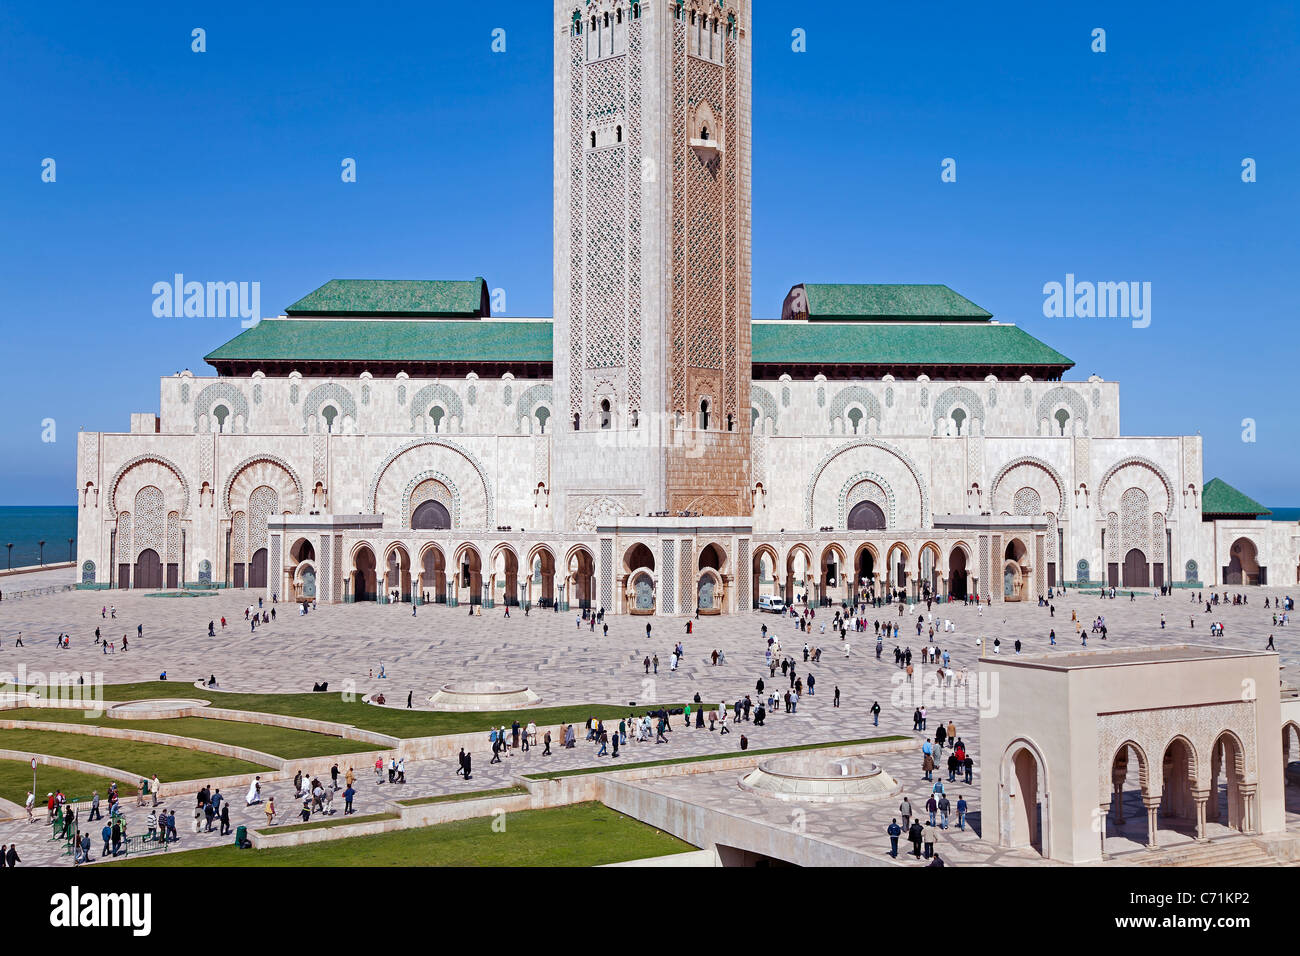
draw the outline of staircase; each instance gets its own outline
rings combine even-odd
[[[1114,865],[1150,867],[1275,867],[1285,865],[1269,853],[1256,841],[1247,837],[1226,837],[1209,842],[1185,845],[1128,855],[1113,860]]]

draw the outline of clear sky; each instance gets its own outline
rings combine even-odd
[[[1206,478],[1219,476],[1267,504],[1296,504],[1297,255],[1300,251],[1300,14],[1295,3],[808,4],[754,0],[754,317],[777,318],[784,294],[794,282],[943,282],[1073,358],[1072,380],[1094,373],[1122,383],[1122,429],[1128,435],[1203,434]],[[157,411],[159,377],[186,367],[211,375],[201,357],[240,331],[238,319],[154,318],[152,285],[180,273],[193,280],[260,282],[263,314],[274,314],[330,278],[472,278],[506,290],[508,316],[551,315],[551,2],[194,4],[9,4],[0,10],[0,266],[0,504],[72,503],[77,429],[126,431],[131,411]],[[1080,280],[1151,282],[1151,325],[1140,330],[1124,319],[1043,317],[1043,286],[1070,273]],[[357,160],[357,183],[340,181],[343,158]],[[941,182],[943,159],[956,159],[957,182]],[[1258,182],[1241,182],[1245,157],[1256,160]],[[193,28],[205,29],[207,52],[191,52]],[[1106,53],[1092,53],[1092,30],[1105,29]],[[491,52],[493,29],[505,29],[506,52]],[[41,182],[44,158],[55,159],[56,182]],[[794,29],[806,31],[806,53],[792,50]],[[43,419],[55,420],[55,442],[42,441]],[[1245,418],[1255,420],[1255,442],[1241,440]]]

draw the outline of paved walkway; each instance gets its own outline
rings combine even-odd
[[[688,637],[685,619],[652,618],[649,639],[644,617],[610,617],[608,635],[575,625],[576,614],[492,610],[472,618],[462,609],[425,606],[413,617],[409,605],[325,605],[306,617],[277,604],[277,620],[250,633],[243,614],[251,592],[228,591],[205,597],[149,597],[140,592],[70,592],[0,604],[0,672],[82,671],[99,674],[106,683],[155,679],[165,669],[181,697],[195,693],[188,682],[214,673],[226,691],[305,692],[317,681],[328,680],[332,691],[354,685],[359,694],[383,690],[391,700],[404,702],[409,690],[419,704],[448,681],[473,680],[526,685],[542,697],[540,706],[585,702],[654,704],[701,698],[711,704],[753,693],[761,675],[768,691],[783,692],[789,681],[763,667],[763,624],[797,662],[798,674],[816,677],[816,694],[802,698],[797,714],[772,713],[766,727],[744,727],[753,748],[910,732],[914,700],[892,660],[893,639],[886,641],[884,659],[876,661],[871,634],[848,634],[849,657],[838,637],[820,632],[833,615],[819,611],[810,634],[800,632],[790,619],[755,612],[702,619]],[[1078,649],[1069,614],[1075,610],[1086,628],[1094,615],[1105,614],[1109,640],[1090,635],[1089,646],[1118,647],[1190,642],[1262,648],[1271,632],[1291,672],[1300,661],[1300,639],[1292,639],[1292,626],[1275,627],[1262,602],[1287,590],[1251,588],[1248,606],[1205,609],[1182,590],[1172,597],[1105,600],[1072,592],[1056,601],[1055,615],[1033,603],[978,609],[954,604],[934,607],[935,642],[950,651],[953,670],[967,669],[971,686],[930,692],[930,718],[953,722],[978,761],[977,641],[1000,637],[1002,653],[1011,654],[1018,637],[1025,653],[1051,652],[1047,631],[1055,626],[1060,651]],[[467,785],[454,775],[454,762],[408,763],[410,796],[508,785],[510,769],[541,765],[540,753],[510,757],[504,767],[489,766],[485,727],[484,748],[476,756],[474,780]],[[738,749],[739,736],[677,730],[671,746],[629,745],[633,759]],[[870,618],[900,624],[899,644],[920,651],[915,622],[924,605],[899,618],[897,606],[871,610]],[[920,777],[919,752],[912,762],[890,757],[885,767],[909,787]],[[0,843],[18,839],[21,853],[42,857],[20,824],[0,825]],[[577,750],[550,758],[555,768],[592,763],[593,748],[581,741]],[[373,812],[381,790],[365,783],[357,812]],[[103,655],[92,641],[95,627],[119,646],[116,655]],[[686,642],[684,663],[674,674],[667,666],[676,640]],[[283,812],[294,809],[285,783],[270,788]],[[821,663],[803,663],[803,642],[824,648]],[[674,783],[703,794],[705,774]],[[266,824],[256,807],[231,822]],[[879,728],[873,727],[868,710],[877,699],[883,708]],[[57,650],[54,637],[62,631],[71,635],[71,650]],[[642,660],[658,654],[659,673],[646,675]],[[978,779],[966,794],[974,816],[978,811]],[[884,826],[868,813],[861,827],[868,834]],[[1210,621],[1224,622],[1226,637],[1210,638]],[[727,664],[711,665],[712,650],[724,651]],[[102,618],[101,606],[116,605],[116,619]],[[218,621],[218,637],[207,637],[208,620]],[[942,631],[941,618],[952,618],[956,631]],[[842,692],[841,708],[831,706],[836,685]],[[129,636],[130,652],[119,650],[123,633]],[[918,682],[934,669],[918,665]],[[375,679],[382,662],[389,679]],[[20,630],[25,647],[13,647]],[[191,810],[189,794],[179,804]]]

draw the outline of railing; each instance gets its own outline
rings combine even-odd
[[[59,585],[13,591],[0,588],[0,600],[18,600],[26,598],[66,592],[76,590],[76,584]]]

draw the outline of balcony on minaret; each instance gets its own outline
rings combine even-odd
[[[699,135],[690,139],[689,144],[696,154],[706,166],[712,167],[719,162],[723,151],[723,145],[708,125],[702,125],[699,129]]]

